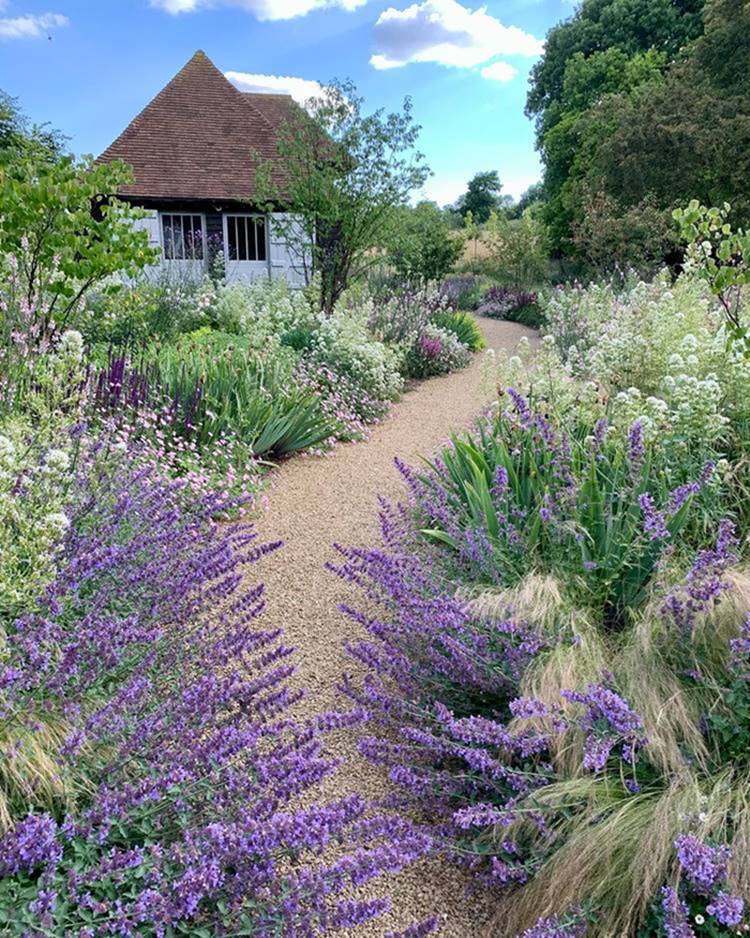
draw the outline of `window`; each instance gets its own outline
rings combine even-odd
[[[175,213],[162,213],[163,252],[165,260],[204,260],[204,224],[202,215]]]
[[[226,215],[227,231],[227,245],[229,261],[265,261],[267,256],[266,251],[266,227],[264,217],[247,215]]]

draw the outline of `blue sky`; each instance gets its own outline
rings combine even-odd
[[[573,11],[569,0],[488,0],[481,8],[475,0],[154,0],[0,0],[0,88],[19,98],[24,110],[35,122],[47,121],[67,134],[76,153],[98,153],[105,148],[199,47],[244,88],[290,90],[301,99],[318,82],[335,78],[353,78],[369,107],[394,108],[408,93],[413,99],[415,117],[423,128],[419,144],[434,172],[423,193],[443,204],[455,200],[476,170],[498,169],[506,192],[516,196],[540,175],[539,162],[533,146],[533,127],[523,113],[528,71],[539,54],[546,30]]]

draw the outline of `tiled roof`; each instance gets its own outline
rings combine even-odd
[[[99,157],[99,161],[121,159],[132,165],[136,183],[122,188],[120,194],[134,197],[179,199],[250,200],[256,195],[255,178],[259,160],[268,159],[274,163],[274,180],[282,189],[284,179],[276,148],[276,135],[292,100],[288,96],[244,93],[231,84],[202,51],[198,51],[182,69]]]

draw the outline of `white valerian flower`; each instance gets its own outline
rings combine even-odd
[[[16,448],[12,440],[7,436],[0,434],[0,465],[10,465],[15,454]]]
[[[84,348],[83,339],[81,333],[74,329],[70,329],[65,331],[61,337],[58,349],[58,353],[59,357],[67,361],[78,363],[82,362]]]
[[[43,471],[45,475],[58,477],[63,475],[68,469],[70,465],[70,459],[68,453],[61,449],[50,449],[46,456]]]
[[[70,520],[63,512],[52,512],[43,517],[42,525],[45,532],[53,538],[60,537],[65,534],[70,526]]]

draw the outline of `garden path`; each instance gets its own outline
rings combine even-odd
[[[296,647],[297,680],[309,691],[300,708],[310,713],[345,705],[335,687],[344,672],[356,674],[357,666],[344,650],[344,641],[357,636],[358,626],[338,610],[339,603],[362,604],[356,589],[323,568],[325,563],[338,558],[331,544],[368,546],[379,543],[377,499],[380,494],[393,501],[403,496],[402,480],[393,465],[394,455],[414,463],[420,454],[431,454],[452,431],[467,427],[483,405],[480,376],[482,353],[466,370],[424,381],[406,394],[366,442],[338,447],[327,457],[296,458],[282,464],[274,474],[268,510],[257,526],[262,540],[283,539],[285,548],[265,558],[259,571],[267,587],[267,623],[283,626],[286,641]],[[487,900],[480,894],[466,895],[467,877],[443,861],[431,860],[416,864],[397,876],[373,884],[368,896],[387,893],[392,896],[393,912],[356,930],[356,936],[381,936],[390,929],[402,929],[415,920],[436,913],[442,921],[441,938],[478,938],[489,915]],[[367,797],[381,797],[389,784],[382,771],[361,759],[356,749],[356,734],[350,730],[329,737],[329,749],[346,758],[346,763],[315,797],[316,802],[358,791]],[[513,323],[483,319],[479,322],[489,347],[513,349],[523,335],[535,340],[533,331]]]

